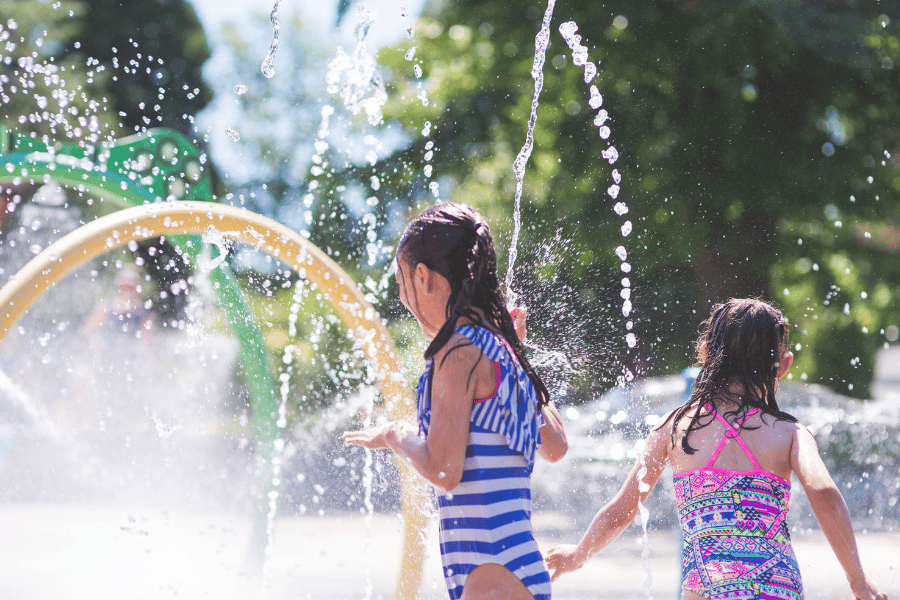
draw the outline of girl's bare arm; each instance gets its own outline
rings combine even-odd
[[[556,462],[563,458],[568,450],[568,443],[560,414],[554,405],[549,404],[542,409],[545,423],[540,429],[541,439],[541,445],[538,451],[538,455],[549,462]]]
[[[482,356],[479,349],[471,345],[461,345],[452,351],[446,347],[435,356],[432,378],[431,403],[432,409],[431,422],[428,437],[420,437],[412,425],[403,421],[395,421],[365,430],[344,432],[345,443],[372,448],[390,448],[430,483],[446,491],[450,491],[458,485],[464,470],[472,404],[475,396],[476,376],[469,377],[473,367]],[[447,346],[455,346],[451,341]]]
[[[669,441],[668,434],[658,429],[651,432],[647,439],[643,455],[635,463],[628,477],[615,497],[595,515],[594,519],[578,544],[557,546],[549,551],[546,557],[547,564],[552,573],[552,581],[556,581],[563,573],[576,570],[582,567],[588,559],[601,550],[618,537],[634,519],[639,507],[639,502],[644,502],[663,471],[667,462],[667,445]]]
[[[540,457],[549,462],[556,462],[563,458],[568,450],[568,443],[561,417],[554,405],[549,404],[542,409],[545,423],[540,430],[542,444],[537,453]],[[527,336],[527,329],[526,320],[528,311],[526,307],[510,307],[510,313],[514,327],[519,338],[524,342]]]
[[[866,577],[860,559],[848,509],[845,500],[827,470],[821,458],[814,437],[805,427],[798,426],[793,440],[791,454],[791,467],[804,489],[821,528],[841,565],[844,570],[852,591],[858,600],[886,600],[886,595],[880,592]]]

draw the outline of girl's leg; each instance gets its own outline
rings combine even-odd
[[[704,597],[694,592],[687,590],[682,590],[681,600],[706,600]]]
[[[467,578],[461,600],[534,600],[533,596],[521,581],[506,567],[496,563],[487,563],[479,566],[470,573]]]

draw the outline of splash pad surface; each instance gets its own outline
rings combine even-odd
[[[242,543],[250,532],[251,522],[228,515],[185,510],[166,511],[144,506],[27,506],[6,506],[0,509],[0,525],[10,546],[21,550],[6,557],[0,577],[0,597],[12,600],[47,600],[68,596],[79,590],[91,590],[90,597],[100,600],[129,597],[151,600],[177,597],[237,600],[259,596],[260,581],[243,568]],[[362,514],[348,514],[323,517],[280,517],[276,530],[273,553],[267,567],[266,599],[349,600],[359,598],[366,581],[361,566],[367,559],[362,538],[365,534],[379,555],[373,562],[371,599],[390,598],[394,583],[391,558],[399,553],[402,521],[393,515],[377,515],[367,529]],[[624,535],[579,571],[567,575],[554,585],[554,600],[637,600],[648,597],[641,589],[645,575],[640,546],[634,536]],[[794,541],[808,600],[830,600],[847,596],[847,587],[839,566],[821,533],[798,535]],[[650,592],[653,598],[675,599],[678,582],[678,541],[671,531],[654,531],[650,533],[652,582]],[[859,535],[860,553],[881,588],[893,598],[900,592],[900,578],[892,562],[900,536],[895,533]],[[428,532],[420,600],[446,599],[433,523]],[[571,542],[576,532],[561,534],[553,529],[559,522],[537,514],[535,527],[543,551],[557,543]]]

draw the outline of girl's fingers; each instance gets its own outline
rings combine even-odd
[[[366,436],[364,431],[349,431],[343,433],[343,438],[345,443],[357,445],[362,445],[365,441]]]

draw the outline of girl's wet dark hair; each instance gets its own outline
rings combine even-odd
[[[512,349],[538,393],[538,411],[549,402],[549,394],[546,387],[526,358],[524,346],[516,334],[497,272],[497,261],[492,238],[488,226],[480,214],[470,206],[454,203],[441,203],[424,210],[409,224],[398,245],[397,256],[411,271],[420,263],[444,277],[449,283],[451,291],[446,310],[447,319],[425,351],[425,358],[431,358],[450,340],[460,317],[465,317],[482,326],[486,326],[503,337]]]
[[[666,422],[672,419],[672,442],[674,447],[676,427],[682,417],[693,411],[690,422],[681,441],[682,449],[689,454],[696,452],[687,441],[690,433],[704,427],[714,419],[714,412],[722,413],[729,421],[740,420],[751,408],[758,408],[780,420],[796,422],[796,418],[780,410],[775,397],[777,373],[782,355],[788,350],[788,324],[782,314],[770,304],[758,299],[731,299],[715,306],[709,319],[703,323],[697,345],[697,353],[700,369],[692,395],[686,403],[670,415]],[[697,407],[712,406],[713,412],[704,414]],[[722,411],[726,404],[736,406],[730,410]],[[743,391],[732,391],[732,387]]]

